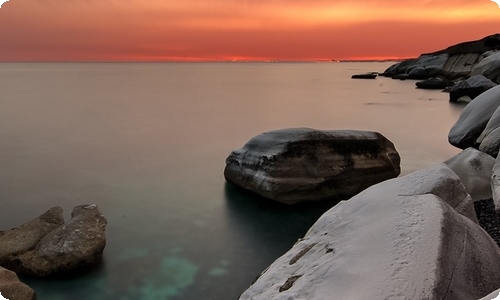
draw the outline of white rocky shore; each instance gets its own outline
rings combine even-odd
[[[325,213],[293,248],[273,263],[239,299],[247,299],[398,299],[478,299],[500,288],[500,249],[493,240],[477,223],[471,193],[482,196],[491,193],[490,180],[478,175],[480,170],[491,166],[491,157],[470,148],[447,162],[426,168],[399,178],[388,180],[373,186],[348,200],[340,203]],[[467,176],[461,179],[457,173]]]
[[[496,34],[477,41],[464,43],[394,65],[384,75],[418,79],[435,76],[447,79],[465,79],[453,92],[452,103],[466,98],[468,103],[448,136],[449,142],[464,151],[444,162],[395,179],[390,179],[374,185],[327,211],[291,249],[263,271],[259,278],[240,296],[240,300],[261,300],[386,299],[427,299],[489,300],[496,299],[500,294],[500,161],[498,155],[500,144],[500,86],[500,62],[499,57],[500,35]],[[476,76],[467,82],[469,76]]]

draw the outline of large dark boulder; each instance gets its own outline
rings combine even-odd
[[[422,54],[418,58],[408,59],[391,66],[381,75],[391,77],[400,74],[410,74],[416,67],[428,73],[426,78],[433,77],[443,77],[449,79],[456,79],[470,76],[473,69],[483,58],[483,54],[490,51],[500,49],[500,34],[494,34],[478,40],[460,43],[449,47],[445,49],[434,52]],[[425,73],[419,71],[419,75],[425,75]],[[421,77],[417,79],[425,79]]]
[[[467,79],[458,82],[451,88],[449,96],[450,98],[450,102],[457,102],[462,96],[467,96],[471,99],[475,98],[487,90],[496,86],[496,84],[489,79],[481,75],[475,75]]]
[[[294,204],[299,202],[351,196],[374,184],[399,175],[400,171],[400,157],[393,144],[380,133],[365,131],[343,130],[317,130],[305,128],[293,128],[266,132],[253,138],[239,150],[234,150],[227,159],[224,174],[227,181],[245,189],[250,190],[270,199],[289,204]]]
[[[23,253],[19,253],[19,247],[10,247],[15,250],[12,254],[6,255],[11,259],[4,263],[4,266],[20,274],[39,277],[77,273],[88,269],[100,263],[106,243],[105,233],[105,229],[107,222],[100,212],[96,205],[82,205],[75,207],[68,222],[55,228],[38,241],[35,247]],[[14,239],[8,243],[15,244],[16,240],[13,234]]]
[[[4,268],[0,267],[0,299],[17,300],[37,300],[36,294],[33,289],[21,282],[15,273],[11,271]]]

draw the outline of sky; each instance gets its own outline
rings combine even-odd
[[[462,1],[440,0],[431,1],[421,0],[182,0],[11,0],[0,6],[0,61],[204,61],[235,60],[326,60],[383,59],[416,57],[422,53],[436,51],[460,42],[479,39],[485,36],[500,32],[500,7],[491,0],[472,0]]]

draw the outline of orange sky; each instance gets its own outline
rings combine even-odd
[[[215,60],[241,59],[260,60],[330,60],[413,57],[425,52],[435,51],[459,42],[477,39],[500,31],[500,8],[494,2],[486,0],[449,1],[363,0],[120,0],[10,0],[0,7],[0,61],[60,61]]]

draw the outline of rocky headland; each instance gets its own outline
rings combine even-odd
[[[425,299],[492,300],[500,294],[500,159],[497,152],[500,147],[500,81],[500,34],[495,34],[477,41],[461,43],[436,52],[423,54],[418,58],[397,63],[385,71],[383,75],[398,78],[424,79],[437,78],[432,84],[444,82],[450,87],[450,101],[464,101],[468,103],[451,129],[448,137],[449,143],[463,151],[443,162],[401,177],[384,180],[365,189],[327,211],[291,249],[263,271],[259,278],[240,296],[240,300],[277,299]],[[335,168],[335,165],[325,166],[326,161],[318,165],[321,169]],[[295,163],[290,165],[296,173],[303,166]],[[257,163],[252,166],[255,174],[263,164]],[[351,180],[347,179],[336,184],[349,185]]]
[[[438,51],[422,54],[418,58],[405,60],[391,66],[380,75],[388,77],[393,77],[397,79],[405,78],[414,79],[427,79],[433,77],[437,77],[455,80],[469,77],[472,75],[483,75],[494,82],[499,83],[499,71],[500,57],[496,51],[500,50],[500,34],[497,33],[483,38],[479,40],[460,43]]]

